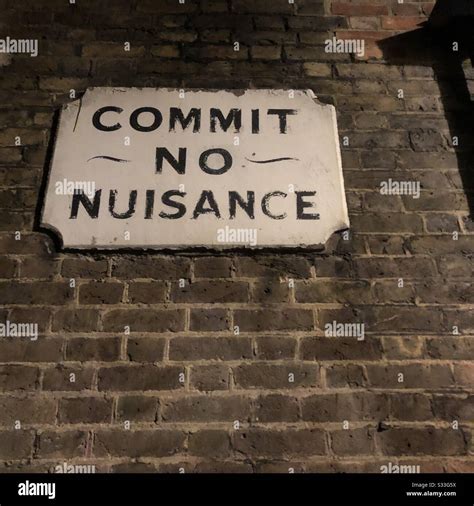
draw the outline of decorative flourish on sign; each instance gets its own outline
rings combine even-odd
[[[105,155],[99,155],[101,156],[96,156],[89,159],[86,161],[88,162],[95,159],[104,159],[116,162],[123,163],[129,163],[130,161],[131,160],[127,160],[113,157]]]
[[[263,164],[292,160],[293,161],[299,161],[299,159],[290,157],[282,157],[280,158],[273,159],[267,160],[253,160],[246,158],[246,160],[252,163]]]

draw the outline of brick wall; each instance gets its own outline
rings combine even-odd
[[[403,37],[390,55],[376,41],[387,40],[402,32],[410,36],[428,16],[434,2],[375,0],[366,1],[278,0],[118,0],[112,1],[0,0],[0,31],[4,36],[39,38],[39,56],[1,55],[0,80],[0,300],[2,321],[39,323],[41,334],[36,342],[21,338],[0,338],[0,471],[53,471],[58,463],[88,463],[99,471],[204,472],[332,472],[336,471],[377,472],[387,463],[419,465],[422,472],[474,472],[473,423],[473,225],[468,216],[472,179],[468,178],[469,142],[453,147],[453,135],[465,141],[461,82],[442,70],[448,63],[436,52],[423,61],[412,46],[403,47]],[[63,253],[48,236],[37,229],[38,203],[55,110],[70,100],[70,89],[79,97],[88,85],[230,88],[267,87],[308,88],[337,107],[343,154],[344,174],[352,227],[349,237],[334,236],[326,252],[205,254],[115,253]],[[324,52],[324,40],[333,37],[365,39],[368,48],[364,57]],[[380,194],[380,183],[389,179],[421,182],[421,197]],[[326,322],[364,322],[366,338],[324,336]],[[440,60],[436,75],[430,59]]]

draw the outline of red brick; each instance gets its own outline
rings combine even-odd
[[[331,6],[331,10],[333,14],[341,15],[346,16],[376,16],[386,14],[388,14],[388,6],[381,3],[370,2],[362,3],[354,3],[338,1],[333,1]]]

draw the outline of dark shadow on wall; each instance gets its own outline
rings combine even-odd
[[[392,37],[379,42],[385,59],[388,63],[396,65],[408,65],[432,67],[440,90],[442,104],[450,132],[449,144],[452,145],[455,137],[459,138],[459,146],[454,146],[463,187],[468,201],[471,221],[474,215],[474,103],[471,97],[465,67],[472,74],[474,63],[474,2],[470,0],[438,0],[429,20],[419,29]]]

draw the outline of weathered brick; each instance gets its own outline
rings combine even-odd
[[[118,399],[117,408],[117,418],[122,421],[128,420],[129,421],[141,421],[154,422],[157,415],[157,398],[139,395],[133,396],[122,396]]]
[[[103,317],[103,326],[105,331],[120,332],[124,332],[125,327],[129,327],[131,332],[149,331],[151,328],[155,332],[176,332],[184,329],[184,310],[170,309],[157,310],[151,309],[115,309],[106,313]]]
[[[216,338],[198,337],[193,338],[181,337],[174,337],[170,342],[169,358],[173,361],[206,360],[245,360],[253,357],[252,344],[251,340],[247,338],[231,337]]]
[[[84,305],[93,304],[101,305],[104,304],[117,304],[121,302],[124,288],[124,285],[120,283],[103,283],[95,282],[82,285],[79,288],[79,302]]]
[[[153,46],[150,51],[152,56],[163,58],[179,58],[180,54],[180,50],[178,46],[172,45],[161,45],[157,46]]]
[[[255,258],[245,257],[240,257],[236,259],[236,272],[237,276],[246,277],[270,277],[272,276],[286,278],[306,278],[311,276],[310,265],[307,259],[300,257],[291,256],[279,257],[261,257],[259,256]]]
[[[151,279],[158,279],[167,280],[172,279],[189,278],[190,274],[190,263],[189,259],[177,257],[170,258],[150,257],[136,257],[132,258],[120,257],[113,261],[112,272],[113,277],[128,279],[140,278]]]
[[[130,49],[125,49],[124,43],[94,42],[83,45],[82,56],[85,58],[94,58],[98,57],[105,58],[116,58],[131,57],[135,58],[145,55],[145,48],[130,43]]]
[[[53,331],[80,332],[96,331],[98,326],[99,311],[95,309],[64,309],[56,312],[53,316],[53,320],[52,327]]]
[[[295,297],[297,302],[306,303],[330,303],[335,302],[349,304],[365,304],[373,302],[370,283],[365,281],[334,281],[336,280],[326,281],[317,280],[313,282],[299,282],[296,284]]]
[[[24,424],[54,424],[56,417],[56,400],[51,398],[42,396],[30,397],[23,396],[21,397],[2,396],[0,399],[0,424],[6,426],[13,427],[17,420]]]
[[[436,274],[434,263],[430,257],[402,257],[396,258],[372,257],[370,258],[359,258],[354,260],[354,266],[359,276],[363,278],[411,278],[420,278],[431,277]]]
[[[95,433],[93,454],[96,456],[101,457],[109,456],[126,457],[158,457],[169,456],[178,453],[183,450],[184,446],[185,436],[184,432],[176,430],[159,430],[155,429],[151,430],[129,431],[110,429],[112,430],[100,430]]]
[[[455,364],[453,367],[455,382],[461,386],[472,387],[474,384],[474,372],[471,364]]]
[[[258,397],[255,402],[254,415],[254,421],[258,423],[279,422],[296,422],[299,418],[299,408],[297,398],[278,394],[271,394]]]
[[[110,472],[115,473],[157,473],[157,467],[150,463],[139,462],[133,461],[121,462],[123,463],[114,464],[110,466]]]
[[[163,0],[159,2],[155,2],[154,0],[142,0],[137,7],[138,11],[142,11],[146,13],[156,13],[161,15],[170,14],[184,14],[191,13],[197,11],[198,7],[197,2],[187,2],[183,3],[172,0]]]
[[[381,230],[390,233],[419,233],[423,231],[423,222],[422,217],[414,213],[383,213],[379,214],[373,213],[365,213],[361,215],[354,215],[352,219],[353,226],[360,232],[377,232]]]
[[[436,190],[427,189],[425,190],[422,189],[419,199],[415,199],[410,196],[403,196],[404,204],[407,210],[436,211],[467,211],[468,209],[467,197],[461,193],[451,192]]]
[[[324,63],[312,62],[308,62],[303,64],[304,73],[310,77],[331,77],[332,73],[331,65]]]
[[[135,304],[139,303],[146,304],[162,303],[166,301],[167,293],[167,286],[165,282],[157,281],[159,282],[135,282],[129,283],[128,292],[128,298],[130,303]]]
[[[339,277],[344,278],[353,276],[353,271],[351,267],[351,263],[347,259],[343,258],[333,257],[320,257],[315,259],[316,277]]]
[[[133,367],[120,365],[106,368],[99,369],[98,374],[98,388],[102,391],[126,391],[149,390],[170,390],[183,388],[183,384],[180,380],[180,376],[183,372],[183,368],[171,366],[158,367],[150,365],[142,365]]]
[[[442,281],[432,280],[434,281],[420,282],[416,283],[415,290],[420,302],[425,303],[448,304],[463,304],[472,303],[474,300],[474,290],[472,284],[468,282],[447,283]]]
[[[156,338],[141,338],[133,339],[129,338],[127,344],[127,355],[130,360],[136,362],[158,362],[163,361],[166,343],[164,339]]]
[[[215,457],[224,458],[230,456],[230,437],[227,432],[219,430],[203,430],[189,435],[188,449],[191,455],[207,457]]]
[[[445,337],[441,338],[428,338],[426,344],[427,351],[429,356],[435,359],[464,360],[472,360],[474,357],[474,338],[465,337],[467,338],[459,337]]]
[[[40,433],[37,453],[37,457],[42,458],[65,458],[84,457],[87,443],[88,434],[84,431],[71,431],[61,432],[45,431]]]
[[[263,303],[270,303],[289,302],[291,290],[288,281],[284,280],[280,280],[268,279],[270,280],[260,281],[252,284],[250,292],[250,298],[252,302]]]
[[[324,0],[302,0],[295,3],[298,16],[306,16],[321,15],[325,14],[325,9]]]
[[[59,365],[53,368],[49,368],[44,371],[42,387],[44,391],[75,391],[88,390],[92,388],[92,382],[94,374],[94,370],[92,369]]]
[[[414,29],[422,23],[426,21],[426,17],[416,16],[384,16],[381,18],[382,24],[382,28],[389,30],[407,30]]]
[[[2,339],[0,342],[0,362],[59,362],[63,357],[63,349],[64,341],[60,338],[50,339],[39,336],[37,340],[33,341],[29,338],[18,338]]]
[[[0,260],[0,277],[3,278],[7,279],[9,278],[13,278],[17,269],[18,262],[15,259],[6,257],[1,257]]]
[[[0,431],[0,458],[5,459],[24,459],[30,457],[32,454],[32,449],[34,438],[34,433],[30,431],[18,430]]]
[[[443,429],[437,429],[430,427],[422,428],[391,428],[383,432],[377,433],[377,438],[382,451],[386,455],[419,455],[423,454],[434,455],[457,455],[466,453],[466,444],[461,430]]]
[[[442,388],[449,388],[455,385],[453,375],[449,366],[445,364],[432,364],[414,363],[399,365],[394,364],[388,365],[371,364],[366,366],[369,382],[372,387],[383,388],[394,388],[398,389],[415,388],[433,389]]]
[[[403,237],[397,236],[382,236],[379,235],[375,236],[368,237],[367,241],[368,243],[370,252],[375,255],[405,255],[409,249],[408,240]]]
[[[257,357],[261,360],[270,360],[291,359],[295,359],[295,354],[297,342],[295,338],[289,337],[268,336],[266,337],[258,337],[256,341],[257,343]]]
[[[120,356],[121,339],[115,337],[105,338],[82,337],[78,338],[71,338],[67,340],[66,347],[66,359],[70,361],[88,362],[89,361],[110,361],[119,360]]]
[[[266,14],[270,13],[275,14],[292,14],[294,11],[294,6],[286,1],[288,0],[235,0],[232,5],[233,7],[233,11],[239,13],[249,13]]]
[[[360,429],[355,429],[339,430],[331,432],[332,448],[335,454],[344,456],[351,455],[355,455],[359,456],[364,455],[372,455],[374,452],[374,436],[371,430],[362,428]]]
[[[215,364],[211,365],[192,366],[190,378],[190,383],[193,388],[202,391],[225,390],[229,389],[230,377],[230,368],[223,364]]]
[[[388,416],[389,406],[387,395],[363,392],[354,392],[352,393],[316,394],[304,398],[301,402],[302,416],[303,420],[318,422],[340,422],[346,420],[352,421],[373,420],[383,420]]]
[[[436,417],[441,419],[450,421],[455,420],[472,420],[474,413],[474,396],[466,394],[456,395],[440,395],[433,395],[432,408],[433,412]]]
[[[426,355],[424,340],[420,338],[416,339],[411,336],[410,337],[396,336],[385,336],[382,338],[385,357],[389,359],[406,359],[421,358]]]
[[[23,390],[35,390],[39,377],[39,372],[38,368],[29,366],[19,365],[0,365],[0,391]]]
[[[219,397],[215,396],[211,397],[204,395],[195,396],[168,400],[162,402],[162,417],[165,422],[174,422],[183,421],[204,422],[210,419],[214,421],[232,421],[236,420],[245,421],[249,419],[251,408],[251,403],[249,399],[242,396],[231,396]]]
[[[236,385],[240,388],[252,388],[283,389],[303,387],[314,387],[320,385],[319,368],[317,365],[304,365],[296,362],[282,365],[259,363],[237,366],[234,370],[234,377]]]
[[[368,386],[368,384],[365,373],[364,367],[360,365],[354,365],[351,364],[347,365],[339,365],[327,366],[325,369],[326,381],[328,386],[337,388],[342,387],[358,388],[359,387]]]
[[[430,421],[433,417],[433,413],[430,398],[426,395],[415,393],[397,393],[395,394],[389,394],[390,404],[390,414],[392,419],[397,420],[407,420],[414,421],[425,420]]]
[[[268,46],[255,46],[251,48],[250,54],[252,59],[259,60],[280,60],[282,56],[282,51],[280,47]]]
[[[461,253],[462,254],[449,254],[439,257],[438,261],[438,268],[443,276],[459,278],[467,277],[468,278],[473,276],[474,272],[474,256],[470,255],[466,255]]]
[[[242,332],[268,330],[313,330],[313,315],[311,310],[303,309],[290,309],[272,310],[268,309],[254,310],[234,310],[234,322]]]
[[[171,299],[175,302],[215,303],[236,302],[244,302],[248,301],[248,294],[249,288],[248,283],[239,281],[197,281],[181,287],[174,282],[171,293]]]
[[[190,314],[190,331],[219,331],[228,330],[230,322],[228,310],[223,309],[191,309]]]
[[[332,13],[341,15],[350,16],[375,16],[379,15],[388,14],[388,6],[381,3],[372,3],[368,2],[360,3],[352,3],[345,1],[338,1],[332,2],[331,9]]]
[[[232,263],[231,259],[226,257],[203,257],[194,259],[194,275],[198,278],[227,278],[231,276]]]
[[[106,399],[94,397],[82,397],[80,398],[69,398],[60,400],[58,412],[59,416],[59,423],[110,423],[112,414],[112,401]]]
[[[233,444],[236,450],[247,455],[262,457],[270,457],[294,455],[308,456],[313,455],[324,455],[326,452],[326,448],[323,431],[316,429],[288,429],[284,431],[280,431],[272,429],[255,429],[243,430],[237,431],[234,435],[234,440]]]
[[[29,279],[33,278],[40,279],[51,279],[55,277],[59,269],[59,263],[57,260],[50,258],[27,257],[22,260],[20,266],[20,278],[25,278]]]
[[[376,282],[374,286],[375,296],[375,300],[383,300],[389,303],[395,303],[414,304],[416,299],[414,286],[403,283],[404,284],[400,284],[400,280],[394,280]]]
[[[474,324],[474,316],[472,312],[465,311],[464,309],[454,309],[450,310],[448,309],[444,311],[446,322],[446,326],[452,333],[469,334],[473,334]]]
[[[382,346],[379,339],[365,337],[365,340],[360,340],[356,337],[344,338],[346,337],[331,337],[313,338],[303,338],[300,344],[300,356],[302,360],[361,360],[368,361],[382,359]]]
[[[32,304],[55,305],[63,305],[72,301],[74,294],[74,289],[69,287],[67,283],[53,282],[43,282],[39,283],[23,282],[0,282],[0,304]]]
[[[201,47],[184,47],[185,56],[193,60],[209,60],[213,61],[226,60],[247,60],[249,56],[249,49],[239,44],[237,51],[235,45],[230,43],[225,46],[212,45]]]

